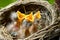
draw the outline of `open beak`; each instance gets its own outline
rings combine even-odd
[[[40,11],[39,11],[35,13],[34,16],[35,18],[40,19],[41,17]]]
[[[25,19],[28,21],[33,22],[34,20],[33,12],[32,12],[28,15],[26,15]]]
[[[25,14],[21,13],[22,12],[17,11],[17,14],[19,22],[22,22],[23,18],[24,20]]]

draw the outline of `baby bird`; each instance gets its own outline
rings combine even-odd
[[[22,22],[21,27],[19,31],[19,32],[21,35],[20,34],[21,37],[20,38],[28,37],[30,34],[29,29],[30,25],[34,20],[33,13],[31,12],[30,14],[25,16],[25,18]]]
[[[41,18],[40,11],[37,11],[34,15],[34,23],[33,21],[32,26],[30,26],[29,30],[31,34],[37,32],[38,28],[39,20]]]
[[[25,31],[25,35],[26,37],[30,35],[31,34],[30,30],[31,30],[33,26],[31,26],[34,21],[34,19],[33,12],[32,12],[28,15],[27,15],[25,19],[28,21],[26,22],[28,22],[26,27],[27,27]]]
[[[10,32],[16,23],[16,20],[17,16],[15,11],[13,12],[11,12],[10,19],[13,21],[7,25],[6,26],[6,27],[8,30]]]

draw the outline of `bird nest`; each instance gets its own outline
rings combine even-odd
[[[21,39],[24,40],[32,40],[36,39],[43,40],[43,38],[48,38],[46,37],[50,38],[51,36],[52,35],[56,32],[54,30],[60,27],[57,27],[59,24],[58,22],[56,23],[55,24],[56,18],[56,9],[55,11],[54,7],[53,7],[46,1],[40,0],[38,1],[17,1],[11,4],[6,7],[1,9],[0,12],[0,16],[1,20],[0,18],[0,24],[5,26],[6,27],[9,23],[13,22],[12,21],[10,17],[11,13],[14,12],[20,11],[20,12],[28,15],[30,12],[33,12],[33,16],[35,12],[36,13],[38,11],[40,11],[41,16],[41,20],[40,18],[38,22],[40,22],[37,24],[39,24],[37,29],[39,30],[25,38]],[[54,25],[56,24],[58,23],[58,24],[58,25]],[[21,40],[20,39],[19,37],[18,40]],[[15,39],[17,40],[16,38],[12,38]],[[10,33],[10,32],[9,31],[9,33]],[[53,32],[54,32],[54,33],[53,34]]]

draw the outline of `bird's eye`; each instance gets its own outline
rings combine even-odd
[[[39,20],[36,22],[39,23]]]

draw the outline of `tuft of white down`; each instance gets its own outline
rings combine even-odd
[[[12,13],[11,11],[10,18],[12,21],[12,22],[7,25],[8,32],[9,30],[10,32],[12,28],[13,30],[13,28],[16,24],[16,20],[15,20],[17,17],[17,15],[15,11],[13,11]]]
[[[12,11],[10,17],[12,21],[16,21],[15,20],[17,17],[17,15],[15,11],[13,13]]]

